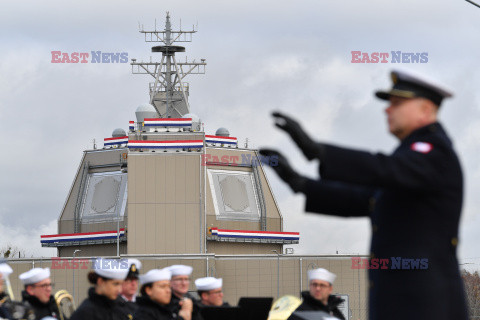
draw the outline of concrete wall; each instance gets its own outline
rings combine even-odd
[[[178,153],[138,153],[130,152],[128,163],[128,210],[129,214],[128,225],[128,254],[200,253],[202,241],[200,235],[203,218],[203,209],[200,192],[203,185],[202,180],[200,161],[200,154]]]

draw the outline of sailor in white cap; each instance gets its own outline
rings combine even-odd
[[[22,293],[22,302],[27,303],[34,309],[36,319],[41,319],[48,316],[59,318],[59,311],[52,294],[52,290],[53,284],[50,278],[50,268],[34,268],[18,276],[24,286],[24,290]]]
[[[119,302],[119,298],[124,280],[129,272],[128,263],[127,259],[111,259],[97,258],[92,261],[92,270],[88,274],[88,280],[93,286],[88,291],[88,296],[77,309],[69,320],[100,319],[124,320],[132,318],[132,314],[127,311]]]
[[[223,284],[223,278],[205,277],[195,280],[195,284],[197,289],[198,294],[201,299],[200,304],[202,307],[217,306],[229,306],[229,304],[223,301],[223,292],[222,288]]]
[[[13,271],[10,266],[6,263],[6,260],[0,258],[0,319],[9,319],[12,317],[9,309],[7,306],[11,298],[8,294],[4,292],[4,283],[7,278]]]
[[[371,221],[371,263],[377,267],[369,268],[369,316],[371,320],[416,318],[468,320],[466,301],[456,253],[459,240],[458,232],[462,206],[464,184],[461,165],[451,140],[438,117],[444,100],[452,96],[452,92],[436,82],[410,72],[394,70],[390,74],[392,89],[376,91],[376,97],[386,101],[385,113],[389,132],[399,140],[399,146],[390,154],[378,153],[343,147],[312,140],[296,120],[277,112],[273,114],[277,126],[288,133],[309,160],[320,160],[320,179],[310,179],[299,174],[289,165],[287,159],[275,150],[264,149],[259,152],[265,156],[276,157],[274,170],[296,192],[303,192],[306,197],[306,211],[315,213],[348,217],[368,217]],[[379,267],[379,261],[386,261],[391,264]],[[466,108],[458,107],[457,112],[467,112]],[[366,122],[365,126],[373,125]]]
[[[123,281],[122,290],[120,296],[125,302],[125,306],[132,312],[132,314],[136,311],[137,307],[135,303],[139,285],[139,273],[143,264],[137,259],[129,258],[128,261],[128,273],[124,282]]]
[[[172,295],[171,300],[169,305],[171,310],[178,315],[179,311],[181,308],[180,302],[185,299],[190,299],[194,304],[193,312],[192,317],[193,320],[198,320],[200,316],[199,310],[197,306],[197,300],[188,293],[190,288],[191,276],[193,269],[191,266],[185,265],[171,265],[166,269],[170,270],[172,276],[170,281],[172,290]]]
[[[154,269],[139,277],[141,289],[140,288],[141,296],[136,300],[139,307],[135,315],[134,319],[145,320],[155,320],[159,319],[164,320],[182,319],[187,320],[191,320],[192,308],[193,308],[192,301],[188,299],[183,300],[179,303],[181,307],[178,313],[178,316],[174,314],[169,305],[171,298],[171,285],[170,281],[171,277],[171,272],[168,267],[163,269]]]
[[[336,275],[323,268],[317,268],[319,269],[308,270],[307,274],[309,285],[309,290],[302,292],[302,304],[294,311],[322,311],[334,316],[339,319],[345,320],[344,316],[338,308],[338,305],[342,303],[344,300],[336,296],[331,294],[333,290],[333,284],[336,278]]]
[[[4,293],[4,284],[9,275],[13,272],[12,268],[7,264],[6,260],[0,258],[0,302],[6,295],[6,293]]]

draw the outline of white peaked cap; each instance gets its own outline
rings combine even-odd
[[[141,286],[145,285],[143,284],[153,283],[157,281],[170,280],[171,278],[171,272],[168,268],[164,268],[162,269],[153,269],[149,271],[145,274],[139,276],[139,281]]]
[[[317,268],[319,269],[308,270],[308,281],[315,280],[321,280],[329,282],[331,284],[333,284],[336,278],[336,275],[323,268]]]
[[[167,267],[171,272],[172,276],[186,275],[190,276],[193,270],[194,269],[190,266],[182,265],[174,265]]]
[[[131,269],[129,268],[133,265],[135,265],[138,270],[140,270],[142,268],[142,264],[138,259],[130,258],[128,260],[128,268]]]
[[[19,278],[25,286],[26,285],[34,284],[49,278],[50,276],[50,269],[48,268],[34,268],[32,269],[19,275]]]
[[[0,274],[2,274],[5,278],[5,276],[9,276],[13,271],[11,267],[6,263],[0,263]]]
[[[97,258],[93,263],[93,271],[98,275],[107,279],[121,280],[125,280],[127,276],[129,271],[129,267],[127,259],[111,259]]]
[[[207,277],[201,278],[200,278],[194,281],[198,291],[207,291],[222,288],[223,281],[222,278]]]

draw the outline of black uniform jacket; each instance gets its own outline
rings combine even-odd
[[[191,299],[193,303],[192,320],[201,320],[203,319],[200,313],[200,306],[198,300],[193,297],[188,293],[184,297]],[[182,300],[178,297],[172,292],[172,295],[171,300],[169,306],[170,309],[174,314],[178,316],[178,314],[181,308],[179,302]]]
[[[118,300],[112,300],[103,295],[99,295],[95,292],[95,288],[93,287],[88,290],[88,298],[84,300],[80,306],[76,310],[73,314],[70,320],[121,320],[132,319],[132,315],[130,314],[119,304]]]
[[[7,319],[12,319],[12,316],[9,309],[8,310],[7,304],[9,301],[9,297],[5,294],[2,292],[0,292],[0,318]]]
[[[60,319],[58,307],[52,295],[48,303],[44,303],[40,301],[37,297],[29,295],[26,291],[22,291],[22,300],[25,304],[26,301],[33,309],[35,314],[35,319],[38,320],[48,316],[55,318]]]
[[[336,296],[332,295],[329,296],[327,305],[324,305],[321,301],[317,300],[310,295],[309,291],[305,291],[301,293],[303,299],[302,304],[294,311],[322,311],[334,316],[342,320],[345,320],[344,316],[338,308],[338,305],[342,303],[344,300]]]
[[[117,301],[120,307],[121,308],[125,310],[125,312],[132,315],[137,311],[138,307],[137,303],[135,302],[125,300],[122,296],[120,296],[116,299],[119,301]],[[138,298],[137,296],[136,298]]]
[[[136,302],[139,307],[137,311],[134,316],[134,319],[143,320],[169,320],[176,319],[180,320],[184,319],[180,316],[178,316],[172,312],[168,305],[162,305],[152,300],[148,297],[140,296],[142,297],[138,297]]]
[[[327,145],[325,147],[325,155],[320,168],[321,180],[308,182],[306,211],[344,216],[370,216],[372,229],[370,266],[369,273],[369,319],[446,319],[467,320],[465,299],[456,256],[459,220],[462,206],[463,184],[460,164],[449,138],[439,123],[434,123],[413,131],[391,155],[375,154]],[[352,262],[352,268],[357,268],[358,264]]]

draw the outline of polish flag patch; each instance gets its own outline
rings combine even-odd
[[[418,152],[423,153],[425,154],[430,152],[433,148],[432,144],[425,142],[414,142],[410,147],[412,150]]]

